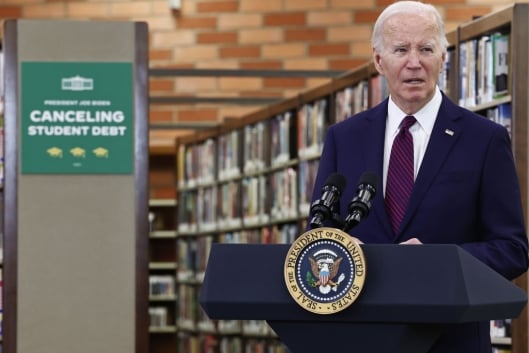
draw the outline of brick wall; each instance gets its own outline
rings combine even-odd
[[[171,10],[168,0],[87,0],[0,0],[0,18],[31,18],[147,21],[150,31],[150,67],[250,69],[348,70],[370,59],[371,51],[370,42],[371,28],[374,20],[383,7],[394,1],[386,0],[181,0],[181,10]],[[187,95],[213,97],[226,96],[246,96],[289,97],[304,89],[324,83],[326,79],[282,78],[185,77],[181,78],[157,77],[150,80],[151,95]],[[226,117],[238,117],[261,107],[245,106],[201,104],[197,105],[152,105],[149,119],[153,123],[195,122],[219,122]],[[431,0],[444,16],[448,31],[477,15],[482,15],[514,3],[506,0]],[[156,130],[151,133],[151,144],[172,144],[174,134],[188,133],[190,130],[166,131]]]

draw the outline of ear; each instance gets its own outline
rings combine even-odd
[[[442,59],[439,72],[442,73],[445,68],[447,52],[444,52],[442,55]]]
[[[381,55],[377,52],[375,48],[373,48],[373,59],[375,67],[379,74],[382,75],[384,74],[382,65],[381,63],[382,59]]]

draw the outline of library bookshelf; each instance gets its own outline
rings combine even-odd
[[[266,323],[257,321],[210,321],[197,303],[210,245],[215,242],[258,243],[289,243],[305,229],[315,175],[327,127],[383,100],[388,94],[383,78],[378,75],[372,63],[367,63],[327,83],[218,127],[179,138],[176,142],[178,203],[177,270],[176,286],[179,297],[179,307],[176,319],[179,351],[193,353],[214,351],[223,353],[254,352],[264,349],[282,353],[285,349]],[[461,25],[448,34],[449,46],[447,67],[439,80],[439,86],[453,100],[509,128],[523,195],[528,193],[527,148],[527,121],[529,117],[529,20],[529,4],[514,4],[502,10]],[[494,347],[498,352],[527,353],[527,310],[517,318],[490,323]],[[496,82],[489,83],[489,92],[484,87],[483,69],[495,63],[477,60],[473,63],[469,58],[479,58],[478,53],[471,53],[469,49],[489,46],[491,57],[496,53],[493,41],[501,36],[505,67],[488,71],[493,76],[503,70],[502,87],[495,87]],[[527,291],[527,280],[525,274],[514,282]],[[526,196],[523,203],[527,220],[528,206]]]
[[[177,202],[175,192],[175,175],[176,165],[174,148],[151,148],[149,152],[149,210],[148,214],[149,228],[148,240],[149,244],[149,293],[149,352],[173,352],[177,344],[177,335],[176,316],[178,305],[178,296],[176,290],[177,253],[176,248],[177,233],[176,229],[177,213]]]
[[[510,129],[511,134],[513,151],[519,177],[526,224],[528,217],[528,169],[527,165],[528,153],[528,134],[527,126],[529,118],[529,84],[527,79],[529,72],[529,5],[520,3],[509,6],[504,9],[459,26],[457,33],[457,39],[454,56],[456,60],[454,72],[457,84],[451,93],[451,98],[470,109],[483,115],[496,120]],[[505,48],[507,60],[503,69],[507,74],[506,79],[502,79],[501,87],[496,87],[497,95],[494,88],[492,95],[485,93],[485,98],[481,97],[479,89],[475,92],[474,97],[464,93],[469,91],[469,85],[473,81],[468,79],[474,72],[477,82],[475,86],[479,87],[479,79],[483,74],[480,63],[480,44],[489,40],[494,41],[497,36],[506,40]],[[528,351],[528,344],[527,307],[518,318],[499,323],[500,331],[495,331],[495,323],[491,323],[492,339],[496,352],[507,352],[520,353]],[[464,52],[470,47],[477,48],[477,52],[473,51],[477,58],[477,65],[474,66],[463,58]],[[527,291],[527,274],[515,280],[516,284]],[[507,113],[503,116],[501,112],[506,109]],[[492,75],[496,75],[493,70]]]

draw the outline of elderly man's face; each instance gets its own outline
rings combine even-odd
[[[438,40],[438,32],[433,17],[417,14],[395,15],[387,20],[383,29],[384,37],[383,41],[384,45],[381,53],[374,51],[374,60],[378,72],[386,77],[390,93],[395,103],[407,114],[414,114],[419,110],[433,97],[440,72],[443,68],[445,56]]]

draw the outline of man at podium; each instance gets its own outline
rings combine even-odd
[[[332,211],[338,216],[321,218],[321,225],[346,230],[361,243],[428,244],[456,244],[508,279],[515,279],[528,269],[528,246],[523,216],[520,191],[508,132],[504,127],[454,104],[437,86],[438,76],[444,68],[447,52],[447,41],[441,16],[433,6],[414,1],[400,1],[389,5],[380,15],[375,24],[372,41],[374,62],[378,73],[385,78],[390,96],[376,106],[330,127],[327,132],[312,199],[314,205],[329,194],[329,176],[338,175],[345,177],[346,183],[342,190],[336,190],[340,200],[333,204]],[[491,353],[489,322],[452,325],[434,345],[429,353]],[[370,192],[365,192],[366,182],[356,184],[365,171],[372,171],[380,178],[376,185],[368,185]],[[361,222],[347,223],[358,202],[367,207],[369,212],[360,212]],[[316,211],[312,207],[309,220],[314,219]]]

